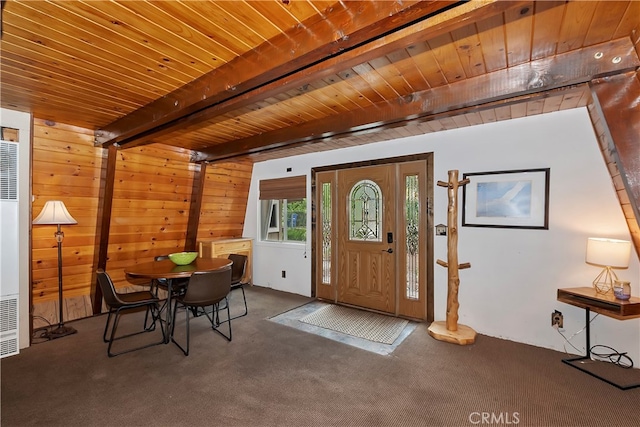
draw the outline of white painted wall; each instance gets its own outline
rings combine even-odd
[[[27,348],[30,343],[29,333],[30,329],[29,312],[29,295],[30,289],[29,280],[30,220],[31,193],[30,184],[31,120],[30,114],[0,108],[0,126],[19,129],[18,160],[18,217],[9,219],[3,216],[0,220],[4,228],[11,220],[9,227],[13,227],[11,235],[16,235],[15,230],[17,228],[17,242],[13,239],[0,239],[1,253],[15,259],[12,266],[17,273],[11,274],[11,280],[18,279],[19,297],[18,309],[19,317],[19,327],[18,344],[19,348]],[[0,287],[11,285],[0,282]],[[3,281],[9,276],[2,274]]]
[[[565,335],[569,337],[584,327],[584,310],[555,301],[558,287],[590,286],[599,269],[584,262],[587,237],[610,237],[630,240],[630,236],[614,188],[598,146],[586,109],[582,108],[490,124],[434,133],[334,151],[311,154],[257,163],[254,167],[243,235],[254,239],[254,284],[308,296],[311,291],[310,230],[307,244],[279,245],[258,241],[258,180],[305,174],[309,177],[312,167],[427,152],[434,152],[434,179],[447,181],[447,170],[456,169],[462,173],[550,167],[550,197],[549,230],[532,230],[459,227],[459,262],[471,262],[472,268],[461,271],[459,323],[472,327],[478,333],[557,350],[576,353],[550,325],[550,313],[556,308],[564,314]],[[599,316],[592,323],[592,344],[605,344],[627,354],[640,364],[640,319],[621,321]],[[446,310],[447,272],[445,268],[435,265],[435,319],[444,321]],[[633,250],[629,269],[618,271],[618,277],[632,281],[633,295],[640,295],[640,268],[637,255]],[[437,186],[434,190],[434,224],[446,223],[447,190]],[[435,259],[447,259],[446,237],[436,236],[434,243]],[[581,351],[585,348],[584,333],[580,333],[570,341]],[[287,271],[287,278],[281,278],[281,270]],[[312,224],[309,211],[306,224]],[[310,178],[306,182],[310,196]]]

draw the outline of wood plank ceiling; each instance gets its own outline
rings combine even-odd
[[[352,1],[344,2],[304,0],[242,1],[8,1],[2,3],[1,104],[4,108],[31,112],[39,118],[96,130],[96,143],[106,146],[116,143],[123,149],[141,144],[162,143],[193,150],[193,161],[215,160],[250,155],[255,161],[512,118],[587,105],[591,96],[586,84],[593,78],[637,70],[638,62],[633,31],[640,28],[640,2],[634,1]]]

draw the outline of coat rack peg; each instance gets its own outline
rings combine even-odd
[[[436,263],[448,269],[448,285],[446,322],[438,321],[431,324],[428,329],[429,334],[434,338],[443,341],[464,345],[475,343],[476,332],[468,326],[458,324],[458,311],[459,307],[458,296],[460,280],[458,270],[472,267],[470,263],[458,264],[458,231],[457,227],[458,219],[457,189],[469,183],[469,179],[458,180],[458,170],[449,170],[449,182],[438,181],[436,185],[448,188],[448,211],[447,224],[449,232],[447,237],[448,261],[437,260]]]

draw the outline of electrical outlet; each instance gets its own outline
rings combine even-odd
[[[557,327],[558,329],[563,328],[563,316],[561,312],[557,310],[555,310],[551,315],[551,326],[553,327]]]

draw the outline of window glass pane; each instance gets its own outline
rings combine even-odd
[[[331,284],[331,246],[332,242],[331,238],[332,232],[332,226],[331,221],[332,217],[331,204],[331,183],[323,183],[322,186],[321,202],[322,230],[322,282],[326,284]]]
[[[417,174],[405,177],[405,197],[404,208],[405,212],[406,258],[406,285],[405,296],[409,299],[419,299],[419,246],[418,242],[419,234],[419,218],[420,220],[418,177]]]
[[[283,224],[283,228],[286,229],[286,239],[284,240],[306,242],[306,199],[290,200],[285,199],[283,204],[285,213],[283,216],[286,220],[286,224]]]
[[[350,231],[349,236],[351,240],[373,241],[380,242],[381,238],[382,198],[380,188],[375,182],[368,180],[362,180],[354,185],[351,190],[349,198],[349,225]]]
[[[267,225],[268,223],[268,233],[278,233],[280,230],[280,219],[279,221],[280,213],[280,204],[278,200],[271,200],[269,205],[268,218]]]
[[[269,241],[281,241],[306,242],[306,199],[302,199],[293,200],[281,199],[264,200],[260,202],[261,214],[261,232],[262,240]]]

